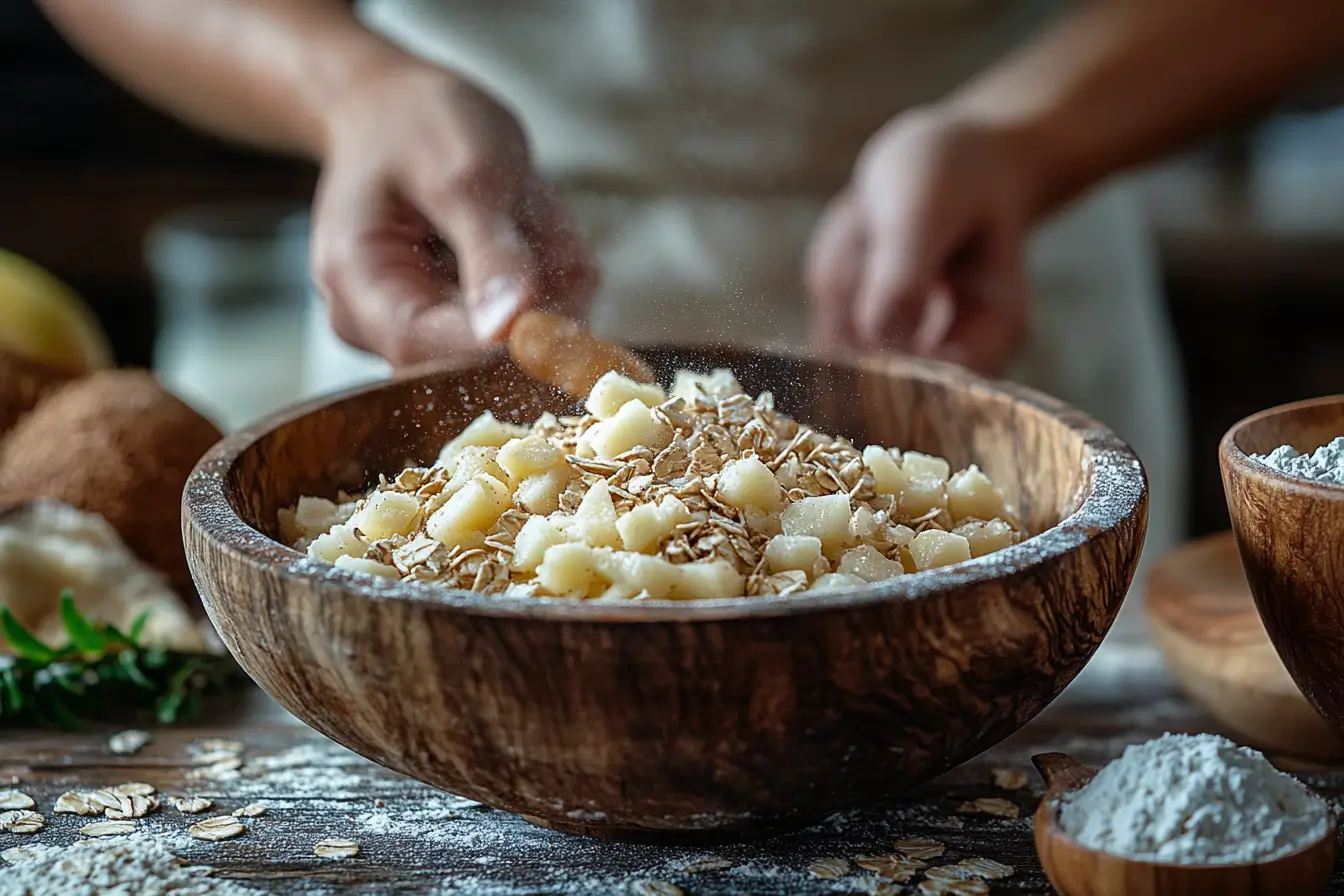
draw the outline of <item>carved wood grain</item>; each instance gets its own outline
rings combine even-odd
[[[414,460],[424,462],[481,410],[524,421],[566,405],[559,393],[520,377],[502,358],[468,369],[421,373],[295,409],[227,439],[204,458],[186,487],[183,523],[190,563],[212,619],[243,666],[279,702],[314,727],[371,759],[453,792],[566,829],[622,838],[727,836],[807,822],[840,809],[876,804],[973,756],[1008,736],[1048,704],[1081,669],[1110,627],[1134,573],[1146,524],[1147,492],[1141,465],[1125,445],[1089,418],[1028,390],[980,381],[955,368],[901,359],[836,362],[667,350],[647,355],[664,375],[677,366],[732,366],[748,390],[772,389],[782,409],[833,433],[946,455],[956,467],[976,460],[1001,484],[1039,538],[959,567],[844,593],[719,601],[610,604],[491,598],[387,581],[372,582],[317,565],[272,540],[276,510],[301,496],[359,487]]]

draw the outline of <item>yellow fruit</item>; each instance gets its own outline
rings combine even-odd
[[[112,362],[112,354],[105,335],[94,316],[76,293],[46,270],[15,254],[0,249],[0,349],[22,358],[82,372],[109,367]]]

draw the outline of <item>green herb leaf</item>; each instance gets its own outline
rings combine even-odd
[[[137,615],[128,634],[127,638],[132,645],[138,646],[140,637],[151,612],[149,608]]]
[[[72,592],[67,589],[62,592],[60,599],[60,617],[70,637],[71,643],[80,653],[101,655],[107,647],[107,638],[78,611]]]
[[[7,607],[0,607],[0,630],[14,651],[26,659],[41,663],[51,662],[57,654],[31,634],[19,621]]]

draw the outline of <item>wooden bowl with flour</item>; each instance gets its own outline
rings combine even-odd
[[[1240,556],[1257,608],[1274,647],[1303,695],[1337,733],[1344,735],[1344,568],[1339,538],[1344,528],[1344,487],[1285,475],[1251,457],[1268,454],[1284,444],[1306,454],[1344,434],[1344,395],[1298,402],[1267,410],[1233,425],[1220,444],[1220,460],[1226,497]]]
[[[995,745],[1031,719],[1077,675],[1106,634],[1130,584],[1146,528],[1147,480],[1138,459],[1113,433],[1076,411],[1030,390],[987,382],[950,366],[893,358],[826,362],[752,353],[655,350],[645,356],[665,376],[677,368],[732,367],[748,391],[772,390],[782,411],[850,439],[938,453],[957,467],[976,462],[993,477],[1033,538],[983,558],[850,591],[762,598],[617,603],[494,597],[358,576],[310,560],[276,541],[276,512],[302,496],[362,488],[411,462],[424,463],[483,409],[524,422],[568,406],[561,394],[524,377],[506,360],[418,373],[298,407],[221,441],[201,462],[185,490],[183,524],[191,566],[209,614],[242,666],[282,705],[324,734],[383,765],[437,786],[559,829],[624,839],[727,839],[804,824],[840,810],[881,803]]]

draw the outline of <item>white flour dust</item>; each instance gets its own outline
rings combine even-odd
[[[261,896],[261,891],[235,883],[210,877],[211,869],[191,866],[182,861],[157,838],[141,834],[123,838],[81,841],[63,849],[37,846],[25,848],[23,857],[14,850],[7,851],[6,858],[17,863],[0,869],[0,896]]]
[[[1064,800],[1059,818],[1064,831],[1085,847],[1140,860],[1183,865],[1236,864],[1263,861],[1286,855],[1317,841],[1328,829],[1327,805],[1295,779],[1278,771],[1260,754],[1217,735],[1167,735],[1126,749],[1122,757],[1102,769],[1091,783]]]
[[[1252,455],[1252,459],[1286,475],[1320,483],[1344,485],[1344,437],[1337,437],[1327,444],[1318,448],[1310,454],[1301,454],[1290,446],[1284,444],[1267,455]]]

